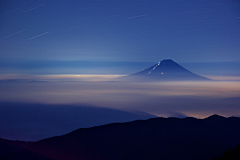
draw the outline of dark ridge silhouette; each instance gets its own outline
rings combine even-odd
[[[165,59],[167,60],[162,60],[162,61],[140,72],[126,76],[118,78],[119,80],[134,81],[206,81],[211,79],[208,79],[208,78],[200,76],[189,71],[170,59]]]
[[[13,151],[17,151],[17,150],[25,148],[31,144],[32,144],[31,142],[17,141],[12,141],[0,138],[0,155],[5,154],[11,153]]]
[[[48,104],[26,103],[20,103],[0,102],[0,137],[7,139],[16,140],[35,141],[54,136],[61,135],[68,133],[79,128],[85,128],[118,122],[127,122],[139,119],[147,119],[157,117],[146,113],[132,113],[118,110],[99,107],[78,105],[54,105]]]
[[[240,143],[240,118],[234,117],[226,118],[215,115],[204,119],[198,119],[189,117],[185,118],[154,118],[146,120],[139,120],[123,123],[114,123],[96,127],[79,129],[65,135],[41,140],[30,144],[24,148],[26,149],[8,151],[8,154],[1,154],[0,159],[9,160],[20,159],[15,157],[20,157],[25,160],[36,159],[42,159],[69,160],[80,160],[84,159],[91,160],[133,160],[131,159],[144,160],[148,159],[157,160],[161,159],[168,160],[182,159],[187,160],[212,160],[222,154],[227,150],[235,146]],[[1,148],[5,148],[5,144],[1,143]]]
[[[222,156],[220,156],[214,160],[240,160],[240,144],[235,148],[232,149],[234,150],[228,150],[225,152],[224,153]]]
[[[26,160],[31,160],[29,159],[36,160],[53,160],[53,159],[43,155],[28,150],[27,147],[34,143],[32,142],[16,141],[12,141],[0,138],[0,158],[1,160],[8,159]],[[25,158],[26,156],[27,158],[27,159]]]

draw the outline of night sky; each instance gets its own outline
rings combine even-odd
[[[0,138],[24,140],[37,140],[57,135],[65,134],[79,128],[157,116],[192,117],[203,118],[213,114],[217,114],[225,116],[240,116],[240,0],[0,0],[0,132]],[[195,82],[181,82],[129,83],[117,82],[112,78],[135,73],[154,65],[164,59],[170,59],[196,74],[215,80],[225,80],[223,81]]]
[[[56,1],[42,0],[36,0],[32,1],[28,0],[3,0],[0,4],[0,45],[1,73],[4,74],[10,73],[15,74],[60,74],[77,73],[112,74],[116,73],[125,74],[129,74],[140,69],[143,69],[164,59],[170,58],[179,63],[192,63],[196,62],[211,63],[240,63],[240,4],[238,0],[166,0],[162,1],[134,0],[60,0]],[[30,69],[34,69],[30,72],[26,72]],[[57,67],[52,70],[52,66]],[[83,67],[85,71],[79,69]],[[40,73],[40,69],[45,70]],[[129,67],[129,71],[125,68]]]

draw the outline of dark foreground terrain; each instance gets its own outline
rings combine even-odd
[[[161,159],[168,160],[182,159],[183,160],[213,160],[222,155],[226,151],[240,144],[240,118],[234,117],[226,118],[216,115],[214,115],[204,119],[188,118],[154,118],[147,120],[140,120],[131,122],[110,124],[96,127],[79,129],[65,135],[41,140],[37,142],[23,142],[4,140],[0,140],[0,159],[3,160],[7,159],[16,160],[33,160],[31,159],[40,160],[46,159],[65,160],[134,160],[147,160],[145,159],[157,160]]]
[[[222,156],[220,156],[214,160],[240,160],[240,143],[239,145],[235,147],[231,150],[228,150],[225,152],[224,153]]]

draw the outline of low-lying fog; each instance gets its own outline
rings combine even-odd
[[[0,83],[0,102],[18,102],[29,103],[52,104],[67,104],[86,105],[109,108],[114,109],[132,112],[143,112],[159,116],[191,116],[201,118],[214,114],[219,114],[225,116],[240,116],[240,82],[236,81],[222,81],[200,82],[172,82],[144,83],[122,82],[108,82],[104,81],[98,82],[75,82],[71,81],[65,82],[56,81],[48,82],[10,82],[6,81]]]
[[[157,116],[170,117],[168,116],[180,117],[193,116],[191,117],[203,118],[213,114],[219,114],[227,117],[232,116],[240,116],[240,81],[222,81],[200,82],[164,82],[152,83],[105,81],[70,81],[70,79],[62,79],[56,76],[52,79],[44,81],[29,81],[25,79],[19,80],[4,80],[0,81],[0,138],[19,140],[34,141],[54,136],[65,134],[77,129],[118,122],[126,122],[141,119],[148,119]],[[84,77],[88,79],[93,77]]]

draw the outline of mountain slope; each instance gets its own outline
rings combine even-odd
[[[123,77],[119,78],[123,80],[144,81],[151,81],[149,80],[157,81],[203,81],[210,80],[210,79],[200,76],[189,71],[170,59],[165,59],[167,60],[162,60],[162,61],[140,72]]]
[[[169,160],[177,159],[192,160],[208,160],[213,159],[223,154],[225,150],[230,149],[240,143],[240,118],[226,118],[215,115],[205,119],[185,118],[154,118],[147,120],[141,120],[125,123],[117,123],[101,126],[76,130],[68,134],[62,136],[45,139],[34,143],[27,148],[27,150],[56,160],[61,160],[65,159],[72,160],[80,159],[97,160],[130,160],[134,159],[143,160],[147,159],[156,160],[162,159]],[[25,159],[30,159],[27,154],[23,154],[23,152],[16,152],[9,155],[2,155],[1,159],[11,159],[8,157],[21,157]]]

